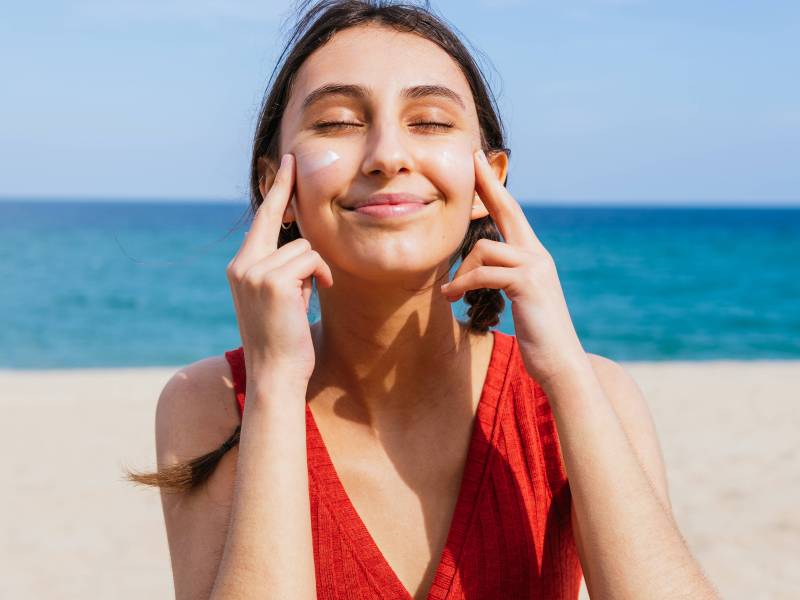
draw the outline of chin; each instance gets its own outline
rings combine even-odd
[[[345,266],[346,270],[356,273],[358,277],[376,282],[395,283],[401,278],[407,281],[409,276],[413,279],[419,278],[423,281],[428,279],[439,267],[442,261],[436,262],[431,260],[431,256],[421,256],[417,253],[403,255],[397,254],[386,254],[379,252],[366,256],[350,256]]]

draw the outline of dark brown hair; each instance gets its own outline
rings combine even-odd
[[[262,103],[252,149],[249,189],[250,200],[249,215],[254,215],[263,200],[259,187],[259,162],[265,159],[278,163],[280,121],[288,102],[296,74],[306,58],[332,38],[334,34],[345,29],[366,24],[378,24],[398,31],[414,33],[437,44],[454,59],[468,81],[476,106],[481,135],[481,146],[488,155],[501,151],[510,156],[510,150],[505,147],[504,130],[491,89],[475,60],[456,34],[456,29],[434,13],[427,1],[424,5],[376,0],[324,0],[313,2],[307,0],[298,4],[295,11],[300,14],[272,73],[266,96]],[[195,489],[209,477],[224,454],[239,442],[240,424],[228,439],[218,448],[193,460],[169,466],[155,473],[143,474],[127,472],[127,479],[140,484],[160,487],[170,491],[187,491]],[[497,324],[505,305],[501,292],[496,289],[477,289],[466,292],[463,299],[468,305],[468,329],[484,333]],[[451,269],[459,259],[467,256],[479,239],[502,240],[492,217],[488,216],[471,221],[462,243],[448,261]],[[278,247],[302,236],[295,222],[289,229],[280,229]]]

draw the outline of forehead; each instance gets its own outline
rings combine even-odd
[[[289,105],[297,109],[308,93],[322,85],[333,82],[358,84],[371,88],[377,97],[396,95],[403,88],[418,85],[443,85],[451,88],[463,98],[470,112],[474,111],[471,91],[467,81],[458,65],[450,55],[436,44],[418,35],[375,25],[365,25],[350,28],[335,34],[329,42],[312,53],[298,70]]]

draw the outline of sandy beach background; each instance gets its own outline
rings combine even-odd
[[[175,369],[167,368],[0,371],[3,453],[6,479],[0,505],[3,517],[0,598],[114,598],[118,600],[173,597],[169,558],[158,491],[135,486],[122,480],[122,468],[147,469],[154,467],[154,410],[159,391]],[[772,600],[800,598],[800,425],[800,361],[625,363],[648,397],[664,451],[675,516],[690,547],[725,599]]]
[[[511,2],[441,0],[423,3],[461,38],[482,74],[502,135],[486,135],[508,150],[507,188],[554,261],[575,330],[585,350],[621,361],[637,379],[649,402],[665,456],[672,507],[687,544],[725,600],[800,600],[800,180],[796,157],[800,146],[800,78],[785,75],[797,71],[800,2],[647,2],[639,1]],[[241,345],[241,336],[226,270],[252,226],[251,164],[264,139],[259,127],[279,71],[294,44],[293,24],[306,30],[298,1],[118,2],[17,3],[0,18],[0,54],[7,57],[0,114],[14,116],[0,122],[0,455],[4,478],[0,500],[0,600],[148,600],[175,597],[159,491],[125,481],[124,470],[155,470],[154,419],[159,392],[179,367]],[[453,188],[416,157],[433,140],[432,131],[404,142],[408,164],[380,189],[430,191],[451,205]],[[354,78],[377,87],[372,117],[412,74],[392,57],[364,52],[364,60],[380,57],[382,75],[356,67]],[[342,186],[308,186],[300,172],[296,192],[314,188],[325,202],[338,202]],[[513,305],[506,292],[497,330],[514,335]],[[381,127],[373,148],[392,148],[404,131]],[[371,185],[363,170],[352,172],[351,196]],[[316,292],[309,308],[309,323],[321,320],[323,307]],[[421,69],[422,83],[439,83],[446,70]],[[465,299],[453,304],[454,317],[468,321]],[[353,141],[353,157],[376,158]]]

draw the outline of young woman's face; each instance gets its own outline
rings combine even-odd
[[[298,72],[280,128],[280,153],[293,153],[296,158],[296,196],[287,209],[288,218],[296,220],[302,234],[335,271],[342,270],[369,280],[396,280],[399,276],[432,272],[459,247],[470,221],[488,214],[476,194],[472,153],[480,147],[480,133],[475,104],[467,81],[452,58],[435,44],[418,36],[371,25],[342,30],[307,59]],[[405,212],[408,207],[373,207],[374,212],[353,209],[352,205],[381,193],[413,195],[427,204]],[[343,85],[347,88],[325,92],[326,87]],[[390,211],[390,217],[375,213]]]

